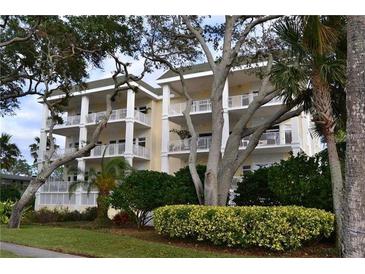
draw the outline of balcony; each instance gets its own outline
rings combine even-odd
[[[263,133],[256,148],[272,147],[286,145],[290,145],[292,141],[291,129],[285,131],[284,139],[282,139],[279,131],[271,132],[267,132]],[[189,139],[170,141],[169,151],[173,153],[180,152],[189,152],[191,145],[191,139]],[[199,137],[197,141],[198,151],[204,152],[209,150],[211,143],[211,135],[206,137]],[[240,149],[246,148],[249,142],[249,138],[245,138],[241,140]]]
[[[252,93],[244,94],[241,95],[231,96],[228,99],[228,109],[236,109],[247,108],[254,99],[258,94],[257,91]],[[212,108],[211,104],[210,99],[206,99],[202,100],[194,100],[192,106],[190,114],[194,114],[203,113],[207,113],[211,112]],[[169,116],[181,116],[186,107],[186,102],[181,102],[183,103],[171,104],[169,110]],[[281,104],[283,99],[276,97],[266,104],[264,105]]]
[[[169,151],[172,152],[177,152],[190,151],[191,143],[191,139],[189,138],[190,139],[178,140],[177,140],[170,142]],[[197,141],[197,147],[198,151],[201,150],[208,150],[211,144],[211,140],[212,140],[211,136],[207,136],[209,137],[199,137]]]
[[[206,99],[202,100],[198,100],[194,101],[193,102],[190,114],[191,113],[192,114],[200,113],[204,113],[211,112],[211,108],[212,110],[210,99]],[[170,105],[169,111],[169,115],[174,116],[178,116],[183,114],[181,113],[185,110],[186,106],[186,102],[182,102],[184,103],[179,103]]]
[[[80,124],[80,115],[76,115],[72,116],[66,116],[62,117],[63,121],[63,123],[61,124],[56,124],[54,127],[55,129],[58,128],[72,126],[76,126]],[[51,125],[51,118],[50,116],[47,120],[47,127],[48,129]]]
[[[249,105],[254,99],[258,94],[258,93],[254,92],[256,93],[250,93],[241,95],[231,96],[228,99],[228,105],[229,109],[234,109],[247,108]],[[275,97],[270,101],[264,105],[264,106],[276,104],[280,104],[282,103],[282,99],[279,97]]]
[[[90,156],[88,157],[102,157],[105,150],[105,157],[118,156],[123,156],[123,155],[125,152],[125,144],[123,143],[118,143],[120,144],[99,145],[94,148],[90,151]]]
[[[113,110],[109,119],[109,122],[118,121],[125,121],[125,120],[127,116],[127,109],[116,109],[118,110]],[[102,112],[91,113],[87,115],[86,120],[87,124],[95,124],[99,122],[105,117],[106,113],[106,111],[102,111]],[[150,118],[145,114],[139,111],[135,110],[134,117],[135,121],[139,122],[143,124],[150,125]]]
[[[95,147],[95,148],[90,151],[90,155],[89,158],[98,158],[103,156],[104,150],[105,152],[105,157],[107,157],[124,156],[125,152],[125,143],[117,143],[119,144],[99,145]],[[133,152],[134,156],[140,157],[142,158],[149,159],[150,156],[149,149],[145,147],[138,145],[133,145]]]

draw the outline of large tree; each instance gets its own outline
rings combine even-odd
[[[136,18],[120,16],[36,16],[2,16],[0,40],[0,49],[1,57],[0,68],[2,72],[0,79],[0,90],[2,115],[11,113],[19,104],[19,98],[31,95],[37,95],[50,111],[50,125],[47,137],[50,141],[49,152],[43,160],[41,169],[31,182],[19,201],[14,206],[8,227],[14,228],[19,227],[21,213],[25,206],[47,179],[56,169],[77,158],[82,157],[95,147],[101,133],[106,126],[112,111],[112,105],[118,92],[127,88],[135,88],[129,84],[129,80],[138,81],[143,77],[144,70],[139,78],[128,73],[128,64],[120,61],[117,54],[126,54],[133,55],[134,47],[138,40],[134,34],[133,29],[128,27],[128,22],[138,23]],[[73,153],[64,155],[56,159],[52,159],[55,149],[53,134],[53,129],[56,124],[62,122],[61,113],[75,90],[85,88],[84,82],[88,75],[88,66],[100,67],[104,58],[111,55],[116,59],[116,69],[113,76],[114,84],[114,90],[112,94],[106,95],[106,116],[99,122],[87,144]],[[63,93],[59,100],[49,100],[55,90]]]
[[[343,89],[345,81],[345,68],[346,48],[344,44],[345,33],[344,29],[345,23],[343,18],[338,16],[296,16],[294,17],[287,17],[277,23],[275,27],[275,30],[279,37],[287,47],[288,52],[288,56],[282,60],[280,65],[274,75],[274,80],[284,87],[291,83],[287,81],[285,76],[291,73],[295,75],[294,79],[299,82],[306,83],[311,94],[311,111],[313,116],[313,120],[324,137],[328,148],[328,154],[331,177],[333,196],[333,206],[336,217],[338,241],[340,241],[341,221],[341,204],[343,188],[343,175],[336,145],[336,136],[335,132],[336,124],[336,116],[333,106],[334,94],[338,96]],[[297,88],[291,88],[292,93],[298,92]]]
[[[249,126],[253,117],[260,107],[281,94],[283,89],[275,87],[270,81],[271,73],[275,61],[272,52],[273,46],[270,34],[267,30],[271,25],[271,21],[280,16],[225,16],[224,22],[215,24],[206,23],[207,18],[195,16],[156,16],[149,18],[145,38],[146,43],[143,54],[146,58],[164,66],[177,74],[180,78],[182,90],[180,95],[186,98],[186,108],[183,112],[191,138],[191,146],[189,158],[189,167],[200,203],[208,205],[226,205],[229,190],[235,173],[256,147],[263,132],[271,126],[297,115],[303,111],[300,98],[291,98],[276,112],[260,124],[255,126]],[[197,134],[190,115],[193,99],[187,85],[182,66],[188,67],[200,60],[206,60],[213,74],[210,97],[212,108],[212,138],[204,182],[201,181],[196,170],[197,148]],[[251,69],[256,71],[263,80],[258,95],[250,104],[246,112],[233,127],[226,144],[225,150],[222,158],[221,148],[222,142],[222,132],[224,123],[223,114],[222,97],[225,84],[229,74],[233,67],[252,64]],[[249,145],[243,150],[239,149],[243,137],[249,137]],[[267,61],[263,70],[254,66],[259,61]],[[259,34],[255,37],[255,30]],[[257,56],[265,58],[260,60]]]
[[[347,113],[347,129],[346,166],[346,175],[343,204],[343,227],[342,234],[343,244],[342,255],[345,257],[365,257],[365,16],[348,16],[347,39],[347,95],[346,99]]]

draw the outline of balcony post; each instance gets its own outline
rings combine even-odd
[[[77,159],[78,163],[77,164],[78,171],[77,178],[78,181],[84,181],[86,168],[85,160],[81,159]],[[82,206],[82,187],[80,186],[78,186],[76,191],[75,192],[76,197],[75,198],[75,203],[76,209],[80,210]]]
[[[225,83],[222,95],[223,118],[224,122],[222,132],[222,138],[221,149],[222,155],[223,155],[226,145],[229,135],[229,115],[228,110],[229,92],[229,88],[228,77],[225,82]]]
[[[38,160],[37,158],[38,164],[38,170],[40,171],[42,167],[45,156],[47,145],[47,135],[46,128],[48,128],[47,123],[49,115],[49,110],[47,105],[45,104],[43,104],[42,124],[41,127],[40,135],[40,139],[38,155]]]
[[[163,88],[163,92],[162,111],[162,127],[161,148],[161,171],[164,172],[169,173],[169,160],[168,156],[169,150],[169,119],[168,121],[169,116],[170,100],[170,95],[171,93],[169,85],[165,85],[161,88]]]
[[[125,121],[126,121],[125,145],[125,152],[124,154],[125,158],[129,163],[131,166],[133,163],[133,144],[134,130],[135,100],[135,93],[132,89],[128,89],[127,94],[127,112]]]
[[[89,110],[89,97],[85,95],[83,95],[81,100],[81,104],[80,121],[79,140],[79,148],[82,148],[87,142],[87,130],[86,125],[87,121],[87,117]]]

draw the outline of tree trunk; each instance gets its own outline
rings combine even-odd
[[[37,191],[44,183],[44,181],[39,180],[41,179],[35,178],[37,179],[32,180],[18,202],[14,205],[11,216],[9,220],[8,227],[11,228],[19,228],[20,226],[21,219],[23,210],[29,203],[34,196]]]
[[[111,221],[108,217],[109,204],[107,195],[105,194],[99,193],[98,197],[97,198],[97,216],[95,220],[94,219],[95,224],[99,226],[103,226],[108,225]]]
[[[343,189],[343,177],[341,169],[341,166],[336,145],[335,135],[334,131],[335,127],[335,120],[333,114],[331,95],[329,85],[321,78],[319,69],[315,68],[312,76],[313,90],[313,102],[315,110],[314,118],[316,123],[320,126],[326,141],[328,150],[328,154],[331,178],[333,199],[333,206],[336,219],[336,225],[337,245],[340,249],[342,224],[342,214],[341,209]]]
[[[212,139],[211,146],[209,152],[207,165],[207,169],[205,174],[204,189],[204,199],[205,205],[218,205],[218,170],[221,159],[221,155],[222,135],[223,125],[224,121],[223,116],[222,95],[225,82],[227,75],[222,71],[217,69],[215,73],[212,89],[211,103],[212,105]]]
[[[341,237],[340,233],[342,229],[342,212],[341,208],[343,197],[343,180],[341,168],[341,162],[340,162],[337,150],[335,135],[332,131],[325,136],[327,145],[328,155],[332,185],[333,205],[334,212],[336,216],[336,227],[337,245],[340,250]]]
[[[350,16],[348,21],[347,44],[347,93],[346,97],[347,113],[346,167],[346,179],[344,192],[343,215],[343,223],[342,238],[343,242],[342,257],[365,257],[365,16]]]

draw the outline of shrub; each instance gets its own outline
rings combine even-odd
[[[134,223],[130,216],[127,212],[123,211],[121,211],[113,217],[113,223],[118,226],[122,226]]]
[[[243,177],[241,182],[238,183],[237,191],[236,189],[235,193],[240,195],[235,197],[234,202],[238,205],[263,205],[261,206],[270,205],[278,205],[279,203],[276,197],[273,192],[269,189],[268,182],[268,176],[269,168],[261,168],[253,172],[246,172]]]
[[[171,204],[178,204],[185,201],[185,197],[181,197],[181,193],[185,190],[182,184],[177,182],[176,178],[168,174],[155,171],[143,170],[136,170],[131,173],[120,186],[115,189],[111,195],[110,200],[113,207],[117,209],[121,209],[129,213],[130,215],[136,222],[139,227],[145,226],[151,219],[151,215],[149,212],[158,207]]]
[[[93,221],[96,217],[96,207],[88,207],[85,211],[81,212],[75,210],[70,212],[67,208],[55,209],[51,209],[43,208],[37,211],[32,211],[26,214],[23,221],[30,223],[46,223],[59,222],[82,221]]]
[[[310,158],[304,154],[300,154],[296,156],[291,155],[289,159],[285,160],[266,168],[261,168],[251,173],[244,175],[242,182],[238,183],[237,189],[235,192],[237,195],[233,201],[238,205],[294,205],[317,208],[332,211],[332,196],[330,172],[328,162],[319,154]]]
[[[14,202],[13,202],[9,200],[7,201],[1,201],[0,204],[0,223],[3,224],[7,224],[9,220],[13,206],[14,206]]]
[[[334,215],[323,210],[292,206],[280,206],[264,207],[260,206],[242,207],[223,207],[188,205],[178,205],[174,206],[166,206],[154,210],[154,225],[159,234],[166,235],[170,237],[183,238],[188,238],[200,241],[207,241],[217,245],[222,245],[231,247],[235,246],[240,247],[261,247],[277,251],[288,250],[301,247],[305,242],[318,239],[322,237],[329,237],[334,229]]]
[[[10,185],[2,185],[0,188],[0,201],[4,202],[5,201],[9,200],[14,202],[20,199],[21,195],[20,191],[14,186]]]
[[[179,204],[199,204],[199,203],[193,181],[190,172],[188,165],[187,167],[182,168],[176,172],[174,174],[178,184],[180,184],[181,191],[180,193],[179,200],[180,198]],[[197,165],[196,168],[201,181],[204,182],[204,179],[206,170],[206,166],[202,165]]]
[[[309,157],[303,154],[299,154],[297,157],[292,156],[286,161],[282,161],[278,164],[274,164],[269,170],[268,176],[269,188],[277,199],[282,205],[298,205],[306,207],[313,207],[330,211],[333,209],[330,169],[328,163],[324,161],[322,161],[320,156]]]

